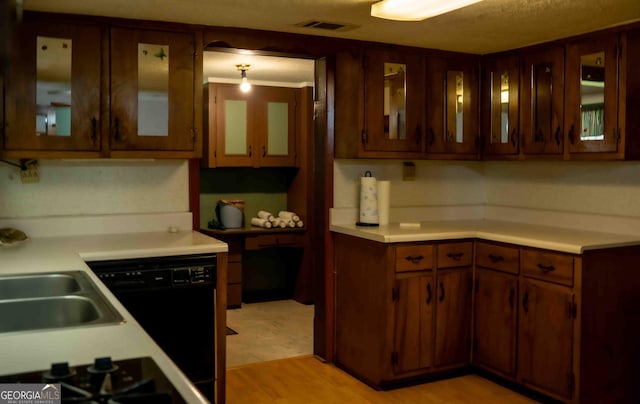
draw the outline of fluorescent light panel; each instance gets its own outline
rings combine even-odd
[[[371,16],[379,18],[402,21],[419,21],[455,10],[481,1],[483,0],[384,0],[373,4],[371,7]]]

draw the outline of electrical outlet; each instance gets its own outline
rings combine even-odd
[[[403,181],[414,181],[415,179],[415,164],[412,162],[403,162]]]
[[[27,168],[20,171],[21,177],[21,181],[23,184],[32,183],[38,183],[39,181],[39,175],[37,165],[29,165]]]

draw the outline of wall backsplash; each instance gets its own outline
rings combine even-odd
[[[640,217],[640,162],[585,162],[567,161],[545,162],[521,161],[519,162],[485,162],[485,186],[487,198],[486,203],[490,205],[557,210],[579,213],[594,213],[608,215]]]
[[[479,204],[563,211],[579,213],[640,217],[640,162],[551,161],[477,162],[453,161],[415,161],[416,171],[415,181],[402,181],[402,160],[335,160],[334,205],[337,209],[359,207],[359,178],[369,169],[377,179],[387,179],[392,181],[390,207],[465,205]]]
[[[189,212],[188,187],[188,165],[186,160],[152,160],[148,161],[126,160],[65,161],[53,160],[41,160],[39,164],[40,183],[31,184],[21,184],[19,169],[0,162],[0,218],[109,214]]]
[[[396,207],[467,205],[485,204],[485,189],[482,162],[418,161],[414,161],[416,170],[415,181],[402,181],[402,160],[336,160],[334,166],[334,208],[348,208],[359,207],[359,193],[360,179],[368,170],[379,180],[391,180],[390,199],[390,206]]]

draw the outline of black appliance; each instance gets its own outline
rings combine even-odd
[[[215,318],[216,253],[188,255],[86,262],[89,266],[154,340],[192,382],[210,401],[214,403],[215,387]]]
[[[75,403],[146,404],[150,403],[165,404],[182,404],[186,402],[173,386],[152,358],[147,357],[115,361],[108,357],[95,359],[94,364],[71,367],[66,363],[58,363],[52,364],[50,369],[4,376],[0,376],[0,383],[35,383],[60,384],[61,403]]]

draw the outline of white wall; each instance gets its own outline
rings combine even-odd
[[[397,207],[467,205],[484,204],[486,199],[484,183],[483,166],[481,162],[416,161],[414,161],[416,168],[415,181],[402,181],[403,160],[336,160],[334,164],[334,208],[357,208],[359,204],[359,193],[360,179],[368,169],[379,180],[391,180],[391,187],[390,206]]]
[[[106,214],[185,212],[189,211],[188,190],[188,163],[184,160],[131,161],[123,160],[103,160],[71,162],[56,160],[44,160],[39,162],[40,183],[22,185],[18,169],[0,162],[0,218]]]
[[[608,215],[640,217],[640,162],[586,162],[566,161],[548,162],[521,161],[517,162],[484,162],[486,203],[490,205],[558,210],[580,213],[594,213]]]
[[[640,162],[586,162],[564,161],[471,162],[457,161],[416,161],[416,181],[402,182],[402,160],[337,160],[335,164],[334,203],[336,208],[357,208],[359,204],[359,178],[369,169],[377,179],[387,179],[392,181],[390,207],[467,205],[480,204],[525,208],[542,209],[579,213],[640,217]]]

